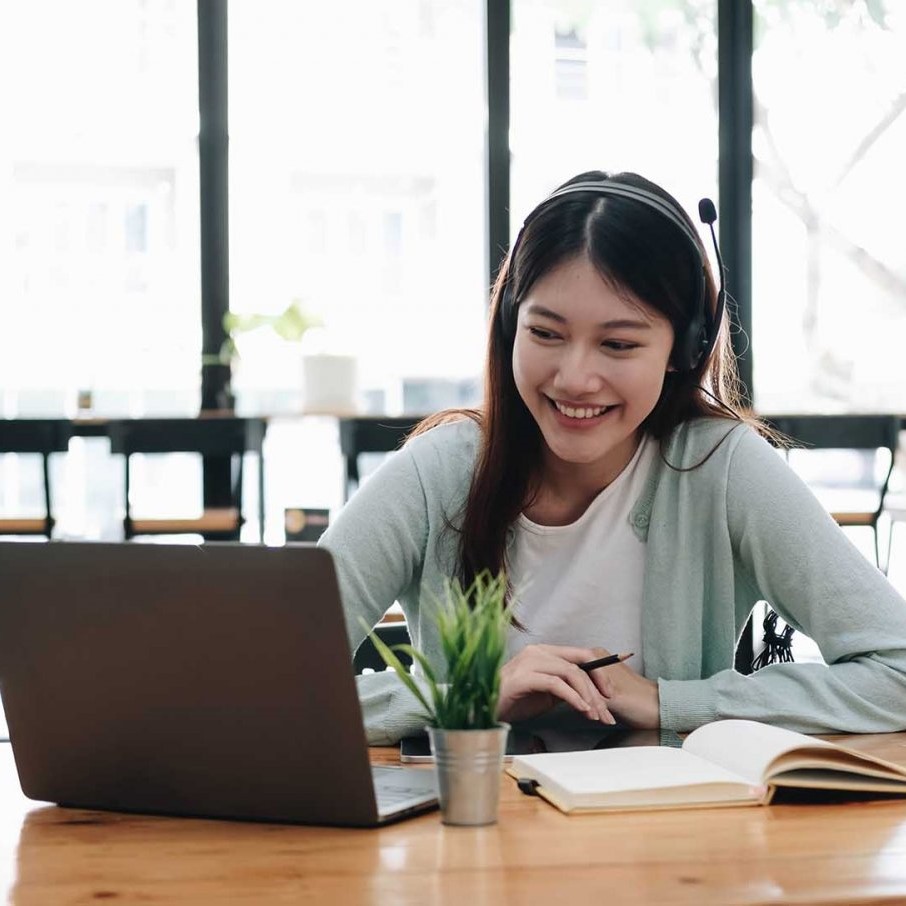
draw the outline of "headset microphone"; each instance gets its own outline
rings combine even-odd
[[[724,313],[726,292],[724,267],[714,227],[717,215],[714,203],[710,198],[702,198],[699,202],[698,208],[700,220],[708,226],[710,233],[717,263],[719,285],[716,303],[716,307],[707,336],[707,343],[702,353],[702,357],[706,359],[717,340]]]

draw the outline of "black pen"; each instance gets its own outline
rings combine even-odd
[[[583,663],[577,664],[581,669],[587,672],[600,667],[607,666],[622,662],[633,656],[634,653],[624,653],[622,654],[613,654]]]

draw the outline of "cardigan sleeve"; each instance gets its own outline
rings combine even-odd
[[[880,571],[857,550],[806,486],[767,443],[750,431],[735,447],[729,467],[726,506],[728,525],[738,569],[744,574],[742,585],[753,588],[790,624],[815,640],[826,663],[787,663],[770,665],[749,676],[726,669],[702,680],[659,681],[662,726],[684,732],[710,720],[748,717],[808,733],[831,732],[886,732],[906,729],[906,603]]]
[[[392,604],[417,581],[421,571],[427,536],[427,516],[424,490],[411,451],[406,447],[390,455],[350,498],[318,543],[331,552],[337,573],[351,650],[355,650],[365,637],[365,631],[358,620],[363,617],[370,627],[377,623]]]
[[[393,603],[419,584],[427,539],[428,523],[424,488],[411,450],[406,447],[388,457],[349,500],[318,543],[331,552],[335,564],[351,652],[355,651],[367,634],[359,619],[373,627]],[[368,742],[373,745],[389,744],[410,733],[419,731],[426,723],[415,698],[392,671],[357,676],[356,680]],[[414,614],[406,614],[412,623]]]

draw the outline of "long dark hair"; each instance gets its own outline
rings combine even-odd
[[[467,416],[478,422],[481,432],[477,461],[467,499],[458,523],[461,579],[466,585],[484,568],[496,573],[505,566],[508,530],[537,492],[543,443],[541,433],[516,388],[512,360],[518,305],[539,279],[561,263],[585,255],[607,283],[623,289],[667,317],[677,337],[688,328],[696,307],[697,269],[705,262],[705,303],[710,314],[716,311],[717,290],[706,254],[694,226],[675,199],[657,185],[633,173],[608,174],[594,170],[577,176],[563,184],[607,180],[640,188],[669,200],[682,215],[701,250],[700,262],[678,227],[652,208],[635,200],[591,192],[572,193],[540,207],[528,218],[515,247],[500,268],[492,293],[483,401],[481,410],[453,410],[436,415],[418,427],[419,432],[451,418]],[[738,392],[738,382],[725,319],[712,350],[691,369],[668,371],[660,398],[641,428],[661,442],[661,451],[676,426],[689,419],[708,415],[744,419]],[[516,304],[503,305],[505,291]]]

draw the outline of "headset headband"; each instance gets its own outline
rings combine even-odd
[[[644,189],[608,180],[603,180],[598,182],[590,182],[574,183],[557,190],[550,195],[526,218],[526,223],[551,202],[563,196],[583,192],[591,192],[603,195],[611,195],[639,201],[656,210],[677,226],[697,248],[698,238],[685,221],[676,211],[671,204],[661,197]]]
[[[723,264],[714,229],[716,211],[710,199],[704,198],[699,203],[699,216],[709,227],[719,271],[719,287],[715,311],[712,315],[707,304],[705,271],[706,261],[698,235],[690,227],[676,206],[661,196],[642,188],[608,179],[570,183],[556,190],[534,208],[525,220],[510,253],[510,266],[499,312],[502,327],[506,333],[515,321],[517,301],[513,286],[513,266],[526,227],[555,201],[571,194],[589,193],[623,198],[641,203],[660,214],[680,229],[692,247],[700,265],[696,270],[696,303],[686,332],[675,340],[675,353],[679,367],[691,370],[708,357],[717,339],[725,305],[725,288]]]

